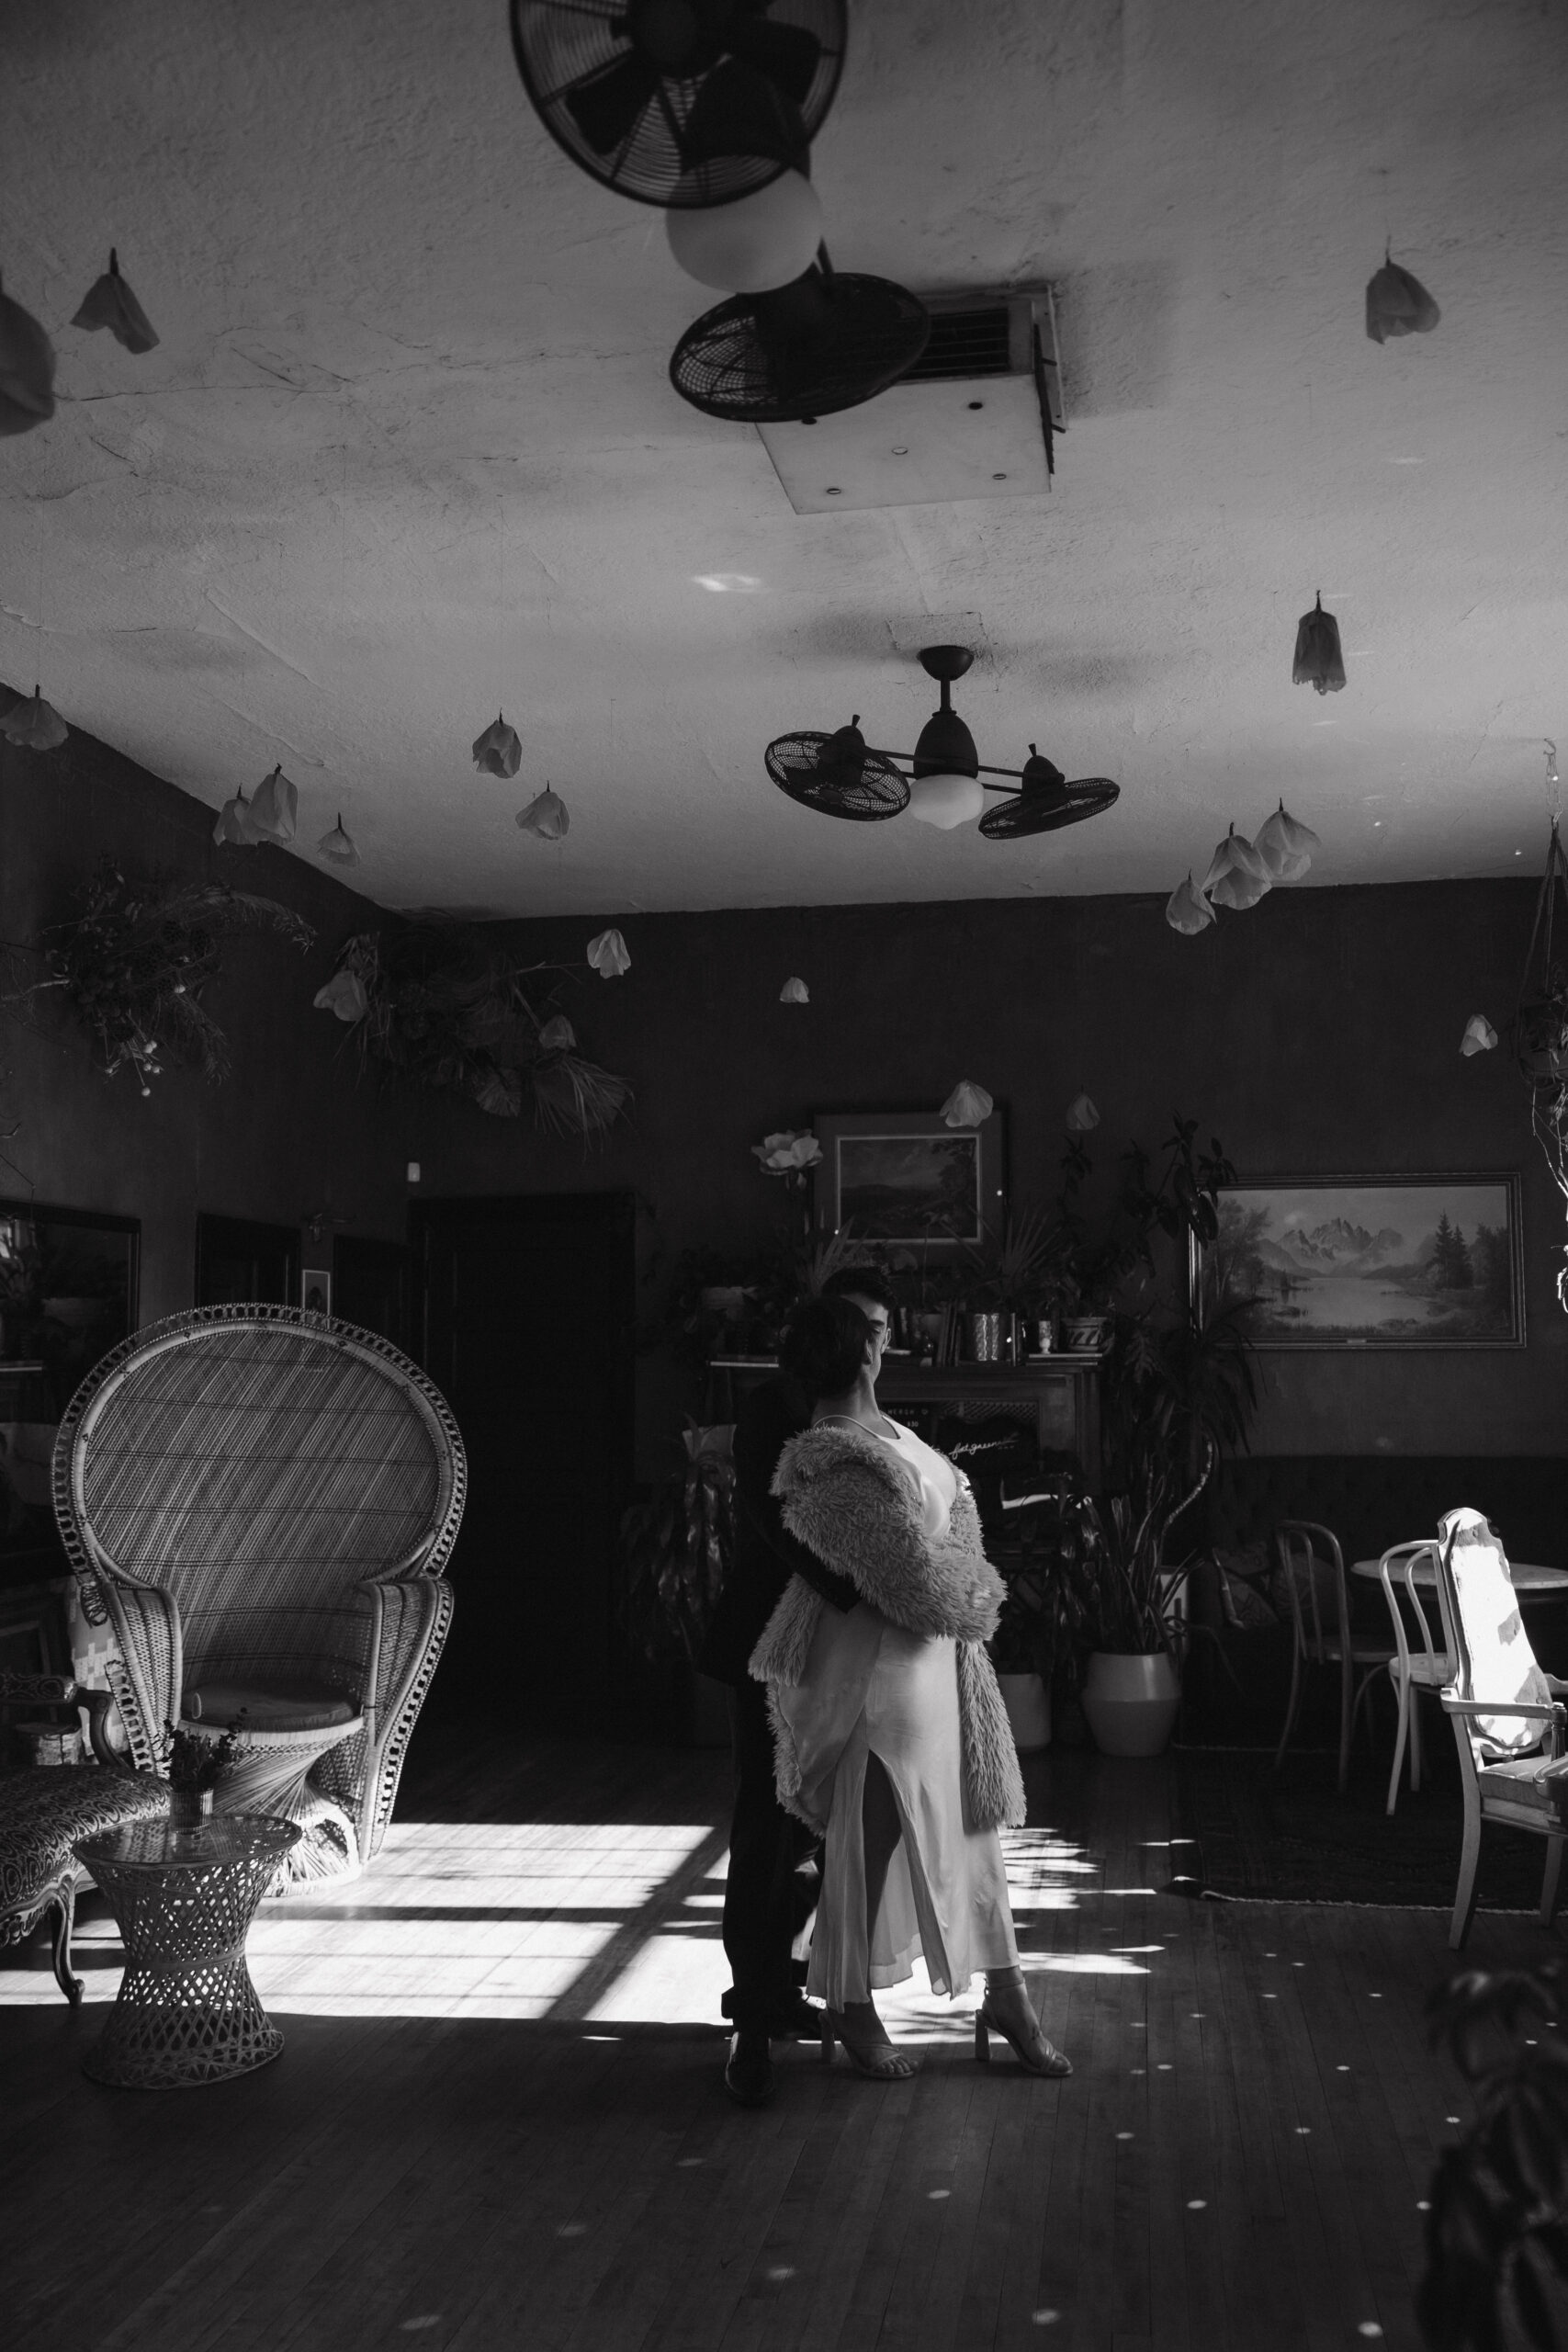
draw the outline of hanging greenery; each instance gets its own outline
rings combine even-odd
[[[212,1082],[226,1077],[230,1064],[228,1040],[201,1001],[201,992],[220,968],[221,939],[239,929],[271,929],[304,951],[313,943],[313,931],[299,915],[275,900],[215,884],[186,884],[158,878],[133,879],[106,858],[86,888],[81,914],[47,930],[27,952],[40,956],[49,975],[20,992],[28,1001],[57,989],[90,1035],[106,1076],[129,1067],[146,1095],[168,1055],[197,1068]]]
[[[585,1137],[604,1134],[631,1104],[631,1085],[581,1056],[570,1023],[556,1010],[554,993],[540,978],[553,967],[522,965],[473,924],[413,922],[392,933],[360,933],[344,941],[334,978],[316,1000],[350,1023],[363,1065],[423,1085],[463,1093],[491,1115],[516,1118],[530,1097],[540,1126]]]

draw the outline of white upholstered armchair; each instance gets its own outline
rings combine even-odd
[[[136,1765],[154,1770],[164,1722],[216,1736],[239,1718],[247,1751],[219,1784],[218,1808],[276,1812],[302,1824],[295,1876],[352,1873],[378,1849],[390,1815],[405,1749],[451,1622],[452,1593],[443,1573],[460,1522],[467,1475],[461,1439],[444,1399],[415,1366],[380,1338],[303,1310],[247,1304],[196,1310],[145,1328],[103,1360],[71,1402],[53,1458],[55,1508],[89,1621],[113,1629],[110,1679]]]

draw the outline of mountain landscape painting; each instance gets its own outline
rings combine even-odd
[[[1198,1277],[1208,1298],[1254,1301],[1249,1318],[1253,1340],[1264,1346],[1519,1345],[1524,1341],[1517,1178],[1498,1177],[1237,1185],[1220,1195],[1220,1234],[1204,1255]]]

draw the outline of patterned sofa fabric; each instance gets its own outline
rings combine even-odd
[[[76,1888],[86,1874],[72,1850],[76,1840],[139,1822],[166,1818],[169,1806],[168,1783],[150,1774],[124,1772],[97,1766],[63,1766],[0,1773],[0,1948],[27,1939],[52,1906],[57,1914],[54,1961],[56,1974],[68,1999],[79,1999],[82,1986],[70,1972],[70,1937]]]

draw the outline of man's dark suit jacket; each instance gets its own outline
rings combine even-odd
[[[810,1404],[790,1381],[780,1374],[758,1385],[743,1397],[735,1427],[736,1526],[733,1562],[697,1663],[700,1670],[721,1682],[745,1684],[748,1661],[791,1577],[795,1572],[842,1612],[852,1609],[860,1597],[851,1579],[834,1572],[785,1530],[771,1484],[784,1443],[810,1423]]]

